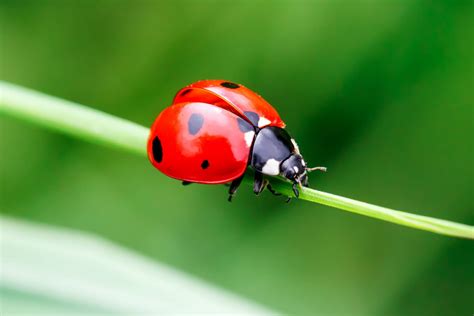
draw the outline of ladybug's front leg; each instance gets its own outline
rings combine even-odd
[[[302,186],[305,187],[309,187],[309,182],[307,174],[304,174],[304,175],[301,179]]]

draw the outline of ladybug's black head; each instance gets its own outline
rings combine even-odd
[[[303,157],[299,154],[296,153],[291,155],[285,160],[281,163],[280,167],[281,175],[291,181],[295,184],[302,186],[307,186],[308,181],[307,174],[306,165],[303,159]]]
[[[294,153],[280,164],[281,175],[293,182],[293,190],[297,198],[299,194],[298,185],[301,189],[302,186],[308,187],[308,173],[315,170],[326,171],[326,167],[320,167],[308,168],[302,156],[298,153]]]

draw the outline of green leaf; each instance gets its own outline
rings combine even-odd
[[[2,268],[0,272],[1,313],[12,314],[68,314],[81,315],[128,314],[147,314],[232,313],[258,315],[271,314],[268,310],[165,265],[150,260],[97,236],[68,229],[33,223],[1,216],[2,238],[1,242],[2,256]]]

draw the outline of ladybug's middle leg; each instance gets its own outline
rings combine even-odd
[[[264,179],[263,175],[261,172],[255,171],[254,182],[253,190],[256,195],[259,195],[265,188],[268,184],[268,180]]]
[[[282,194],[274,190],[270,183],[268,181],[267,188],[273,195],[277,196],[281,196]]]

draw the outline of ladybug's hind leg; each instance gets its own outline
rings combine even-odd
[[[192,184],[192,182],[186,181],[182,181],[182,185],[185,186]]]
[[[228,201],[231,202],[232,202],[232,199],[241,183],[244,176],[243,174],[242,176],[232,181],[229,188],[229,192]]]

